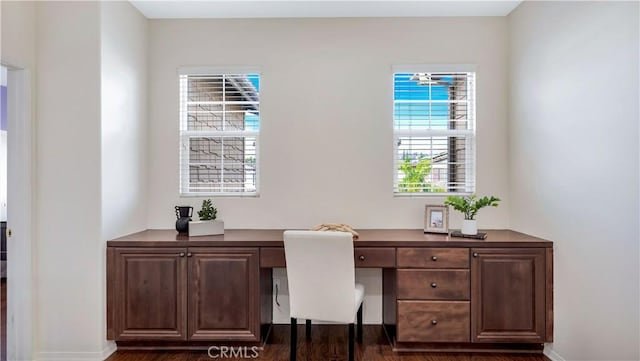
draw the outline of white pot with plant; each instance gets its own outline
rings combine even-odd
[[[217,214],[217,210],[213,205],[211,198],[203,201],[201,210],[198,211],[199,221],[193,221],[189,222],[189,236],[219,235],[224,234],[224,222],[220,220],[216,220]]]
[[[497,207],[500,199],[495,196],[478,198],[475,194],[467,196],[450,196],[445,200],[444,204],[450,206],[464,214],[464,220],[462,226],[461,233],[467,235],[477,235],[477,223],[475,217],[480,209],[489,206]]]

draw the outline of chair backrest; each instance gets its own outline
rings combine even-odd
[[[333,322],[352,323],[355,315],[355,278],[354,251],[352,234],[344,232],[318,231],[284,231],[284,239],[291,317]]]

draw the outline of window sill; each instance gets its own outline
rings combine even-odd
[[[207,197],[216,198],[259,198],[260,194],[257,192],[253,193],[240,193],[242,194],[234,193],[180,193],[179,196],[181,198],[203,198]]]
[[[402,193],[394,192],[393,194],[394,198],[409,198],[416,197],[425,198],[436,197],[459,196],[467,196],[473,194],[473,192],[453,192],[431,193]]]

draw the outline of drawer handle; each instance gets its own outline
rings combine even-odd
[[[436,257],[438,256],[432,256],[431,260],[432,258],[432,261],[436,262],[434,261],[437,261],[438,258]]]
[[[184,257],[185,255],[185,253],[184,252],[180,252],[179,255],[180,257]]]
[[[187,252],[187,257],[192,257],[192,253],[190,251],[188,254]]]
[[[359,258],[360,261],[364,261],[365,260],[365,256],[364,255],[360,255]]]
[[[434,288],[438,287],[437,286],[437,283],[433,282],[432,284],[431,282],[431,287]]]
[[[473,255],[473,257],[478,257],[478,253],[476,252],[474,252]]]
[[[438,321],[434,319],[434,320],[431,321],[432,325],[437,325]]]

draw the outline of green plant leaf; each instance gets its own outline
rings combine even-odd
[[[495,196],[478,198],[474,193],[468,196],[448,196],[443,204],[450,206],[464,214],[466,220],[473,220],[480,209],[489,206],[497,207],[500,199]]]
[[[204,221],[209,220],[215,220],[217,216],[217,210],[213,205],[211,199],[206,199],[208,200],[203,200],[202,206],[200,211],[198,211],[198,215],[200,219],[200,220]]]

